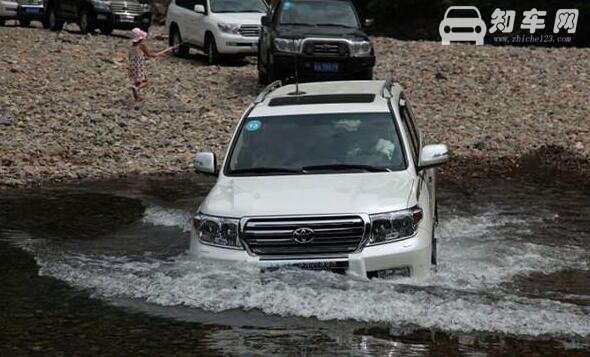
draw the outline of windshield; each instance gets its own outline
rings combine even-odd
[[[359,24],[354,7],[350,2],[342,1],[323,0],[295,1],[286,0],[282,5],[280,19],[280,24],[285,25],[307,25],[314,26],[318,25],[329,26],[337,26],[358,28]]]
[[[342,114],[323,114],[258,117],[248,118],[244,123],[231,151],[225,174],[232,175],[303,174],[332,172],[397,171],[406,169],[406,163],[396,127],[390,113],[346,113]]]
[[[240,12],[251,12],[266,13],[267,9],[266,5],[263,0],[210,0],[211,11],[215,13]]]
[[[450,18],[479,18],[479,15],[475,10],[471,9],[450,9],[445,17]]]

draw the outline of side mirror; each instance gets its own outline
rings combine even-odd
[[[272,26],[272,18],[270,16],[266,15],[261,17],[261,25],[267,27]]]
[[[200,4],[198,4],[194,6],[194,11],[198,13],[204,14],[206,13],[204,5]]]
[[[443,144],[436,144],[432,145],[427,145],[422,148],[420,155],[418,166],[418,170],[421,170],[438,166],[445,164],[449,159],[447,146]]]
[[[195,170],[198,172],[211,175],[216,175],[216,161],[215,154],[211,152],[200,152],[195,155],[194,162]]]
[[[370,30],[374,28],[374,19],[370,18],[368,18],[364,20],[363,25],[364,28]]]

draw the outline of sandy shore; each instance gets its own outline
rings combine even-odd
[[[135,108],[128,88],[126,59],[129,43],[126,32],[117,32],[112,37],[79,35],[74,24],[59,34],[38,28],[0,27],[0,186],[23,186],[84,179],[94,179],[143,174],[174,174],[191,172],[193,153],[211,149],[222,155],[240,115],[260,89],[256,80],[255,58],[211,67],[198,54],[186,59],[167,57],[149,63],[151,88],[146,92],[146,104]],[[519,48],[463,45],[443,46],[435,42],[408,42],[379,37],[374,39],[377,56],[376,78],[393,78],[405,87],[415,109],[419,123],[429,142],[448,143],[454,160],[440,172],[445,177],[459,180],[469,177],[504,175],[533,170],[551,170],[557,174],[576,172],[582,177],[590,172],[590,49],[570,48]],[[153,28],[149,44],[156,49],[167,46],[162,28]]]

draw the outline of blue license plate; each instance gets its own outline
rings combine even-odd
[[[25,14],[35,15],[40,13],[40,9],[36,8],[25,8]]]
[[[314,63],[314,71],[316,72],[333,73],[338,72],[338,63],[325,63],[322,62],[318,63]]]

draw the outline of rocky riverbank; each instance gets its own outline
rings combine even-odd
[[[49,182],[148,174],[186,173],[191,170],[193,153],[210,148],[221,155],[241,114],[261,88],[257,85],[255,58],[209,67],[197,54],[185,59],[169,57],[152,61],[149,65],[151,87],[146,94],[146,102],[138,108],[133,104],[128,86],[126,58],[129,44],[126,32],[115,32],[115,37],[80,35],[75,24],[59,34],[38,28],[21,28],[9,25],[0,29],[0,187],[34,185]],[[429,141],[448,143],[454,160],[442,170],[443,176],[454,179],[490,175],[504,175],[533,168],[553,170],[557,173],[572,172],[590,173],[590,48],[521,48],[461,45],[443,46],[434,42],[406,42],[388,38],[375,38],[377,58],[376,78],[395,78],[407,89],[422,129]],[[153,28],[149,45],[155,49],[167,46],[162,28]]]

